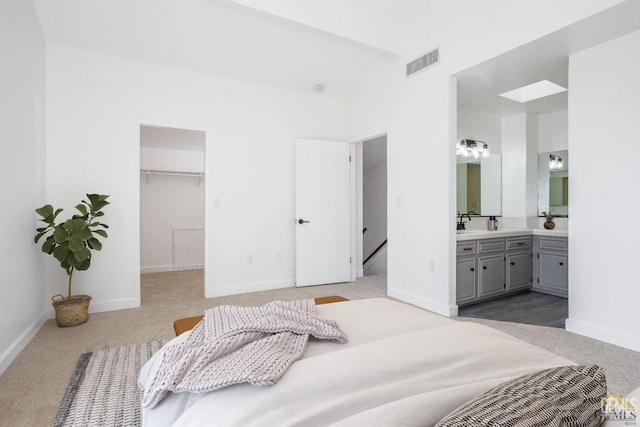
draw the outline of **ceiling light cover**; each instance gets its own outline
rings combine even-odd
[[[538,82],[499,94],[499,96],[518,102],[524,103],[559,93],[567,91],[568,89],[547,80],[543,80]]]

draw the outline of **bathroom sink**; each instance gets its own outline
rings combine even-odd
[[[466,234],[483,233],[487,231],[482,230],[456,230],[457,234]]]

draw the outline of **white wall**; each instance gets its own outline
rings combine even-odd
[[[472,110],[458,106],[457,113],[457,135],[456,140],[469,139],[479,140],[487,143],[491,154],[501,154],[502,150],[502,139],[501,116],[491,113]]]
[[[539,153],[563,150],[566,150],[568,146],[568,110],[560,110],[560,111],[539,115],[539,146],[538,151]]]
[[[566,324],[568,330],[640,351],[640,308],[640,287],[638,283],[638,254],[637,243],[640,239],[640,228],[636,225],[640,212],[640,203],[637,198],[637,167],[640,150],[638,142],[638,100],[640,96],[640,83],[636,74],[640,66],[640,31],[570,56],[569,78],[571,89],[569,93],[569,150],[571,157],[570,197],[571,237],[569,241],[570,264],[569,279],[569,318]],[[609,154],[614,154],[615,161],[609,161]],[[617,218],[624,219],[623,223],[616,223]]]
[[[91,294],[93,311],[137,306],[139,302],[139,166],[139,122],[207,131],[206,163],[207,212],[206,225],[207,264],[206,269],[207,296],[292,285],[294,278],[294,146],[296,137],[342,138],[342,106],[337,100],[318,94],[307,94],[174,69],[49,43],[47,47],[47,142],[49,150],[47,184],[48,198],[60,205],[71,206],[87,191],[111,194],[111,204],[105,210],[105,222],[111,226],[109,239],[105,240],[102,253],[96,254],[90,271],[79,273],[75,279],[76,291]],[[64,286],[62,274],[52,275],[48,287],[51,293],[59,292]],[[63,169],[70,152],[77,158],[71,171]],[[253,254],[253,264],[247,265],[247,254]]]
[[[347,102],[345,124],[348,138],[355,140],[387,131],[388,136],[389,210],[388,291],[390,295],[443,314],[455,314],[455,228],[456,196],[455,185],[456,87],[450,76],[467,68],[554,31],[620,2],[613,0],[568,1],[560,3],[551,0],[520,2],[493,0],[480,2],[468,0],[456,2],[440,0],[431,2],[428,14],[416,17],[415,25],[408,35],[406,53],[391,70],[379,70],[355,83],[354,94]],[[405,63],[437,46],[440,50],[441,63],[409,78],[404,75]]]
[[[503,186],[503,215],[506,217],[525,217],[526,201],[526,178],[527,130],[527,114],[523,113],[504,117],[502,121],[503,149],[503,175],[504,179]]]
[[[140,158],[140,169],[145,170],[175,171],[186,172],[203,173],[205,164],[204,151],[181,150],[175,149],[164,149],[149,147],[141,147]],[[203,132],[203,147],[205,137]]]
[[[185,176],[141,175],[140,180],[140,264],[142,273],[168,271],[174,270],[173,247],[173,229],[178,228],[205,228],[205,184],[202,178]],[[141,169],[191,172],[204,172],[204,152],[141,147]],[[201,250],[204,256],[204,246]],[[202,137],[204,146],[204,133]]]
[[[505,217],[503,223],[506,227],[526,228],[527,217],[537,216],[538,156],[538,132],[539,124],[537,115],[530,113],[523,113],[504,117],[502,121],[503,153],[503,160],[502,215]]]
[[[0,374],[4,371],[37,331],[45,319],[45,299],[44,264],[46,257],[32,241],[37,225],[34,209],[44,204],[43,200],[45,69],[45,45],[32,2],[20,0],[0,1],[0,115],[2,119],[0,126],[0,139],[3,153],[0,157],[0,183],[4,206],[0,210],[0,233],[2,240],[0,247],[0,269],[2,276],[0,283]]]

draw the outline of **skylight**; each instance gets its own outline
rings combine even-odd
[[[538,82],[499,94],[499,96],[519,102],[524,103],[537,99],[563,92],[567,91],[568,89],[546,80],[543,80]]]

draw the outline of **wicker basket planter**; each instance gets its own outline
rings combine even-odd
[[[74,295],[68,298],[63,297],[63,296],[59,294],[52,297],[52,304],[56,313],[56,322],[59,327],[67,327],[76,326],[85,323],[89,319],[88,308],[90,303],[91,297],[87,295]]]

